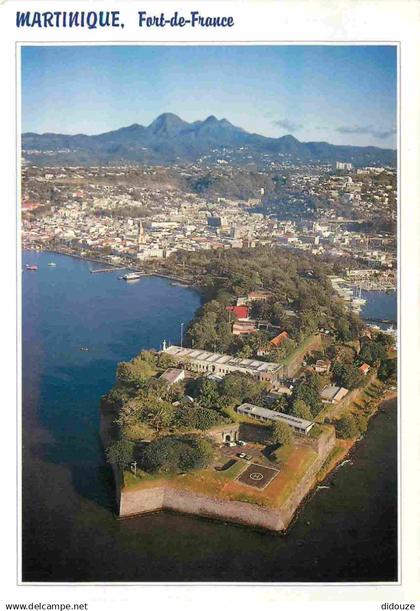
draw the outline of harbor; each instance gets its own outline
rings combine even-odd
[[[331,275],[330,280],[334,289],[338,296],[342,298],[346,304],[347,308],[356,313],[370,326],[392,334],[396,334],[397,322],[397,294],[395,284],[390,290],[389,285],[380,281],[376,282],[371,281],[366,284],[362,282],[356,284],[353,277],[350,279]]]

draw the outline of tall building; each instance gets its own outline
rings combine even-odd
[[[137,242],[138,250],[140,250],[142,244],[143,245],[145,242],[145,236],[143,224],[141,219],[138,225],[138,229]]]
[[[352,165],[351,163],[343,162],[336,162],[336,169],[339,170],[351,170],[353,166]]]
[[[225,217],[219,216],[212,216],[214,215],[207,217],[207,222],[208,226],[218,228],[227,226],[227,221]]]

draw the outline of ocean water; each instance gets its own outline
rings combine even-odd
[[[360,314],[362,318],[369,319],[379,319],[393,321],[397,322],[397,292],[393,291],[388,293],[384,291],[362,291],[362,297],[366,300],[366,304],[363,306]],[[390,325],[388,324],[377,324],[386,330]]]
[[[388,402],[371,423],[368,436],[358,444],[350,462],[337,469],[302,508],[286,535],[275,535],[225,523],[167,513],[160,513],[123,520],[116,519],[111,471],[105,461],[98,435],[98,405],[101,395],[114,384],[116,364],[149,347],[159,348],[164,339],[178,343],[181,322],[187,324],[200,304],[200,297],[194,290],[173,285],[164,278],[145,278],[130,284],[117,279],[119,273],[89,274],[90,263],[69,257],[47,253],[24,253],[23,263],[38,263],[38,272],[22,271],[23,320],[22,491],[22,573],[25,582],[350,582],[393,581],[397,579],[397,421],[396,401]],[[50,260],[58,265],[49,268]]]

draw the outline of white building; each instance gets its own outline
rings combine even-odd
[[[323,389],[321,393],[321,398],[322,402],[327,403],[337,403],[343,399],[348,393],[348,389],[332,385]]]
[[[249,403],[244,403],[237,408],[237,412],[263,422],[283,422],[290,426],[293,430],[295,432],[302,434],[307,435],[315,423],[311,421],[286,414],[265,408],[253,405]]]
[[[254,376],[260,381],[268,381],[274,386],[280,385],[283,377],[283,366],[276,363],[259,361],[254,359],[243,359],[228,355],[216,353],[198,349],[183,348],[179,346],[172,346],[163,349],[186,368],[203,374],[208,373],[214,373],[220,375],[225,375],[228,373],[239,372]]]
[[[182,369],[173,368],[169,368],[158,378],[165,381],[170,386],[184,380],[185,376],[185,371]]]
[[[352,165],[351,163],[340,162],[336,162],[336,169],[341,170],[351,170],[353,166]]]

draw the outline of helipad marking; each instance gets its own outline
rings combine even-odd
[[[256,481],[263,479],[263,474],[258,472],[254,472],[250,474],[250,478]]]
[[[236,478],[237,482],[243,485],[251,487],[258,490],[261,490],[268,486],[275,478],[278,474],[280,470],[270,467],[251,463]]]

